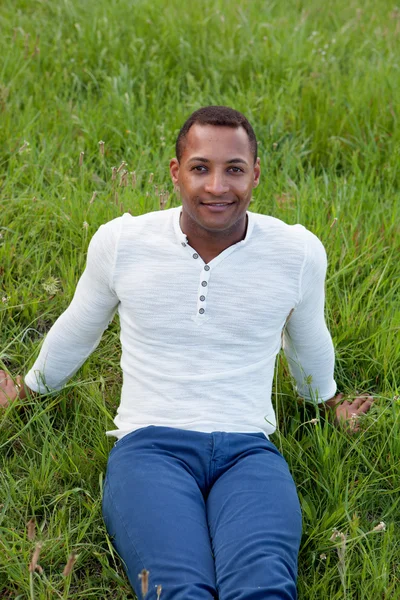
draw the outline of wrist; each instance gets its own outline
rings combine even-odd
[[[342,393],[338,393],[333,397],[326,401],[320,404],[320,407],[326,410],[330,410],[335,411],[335,410],[342,402],[344,396]]]
[[[35,392],[29,388],[26,384],[23,379],[20,379],[16,385],[18,388],[18,397],[22,400],[26,399],[29,396],[34,396]]]

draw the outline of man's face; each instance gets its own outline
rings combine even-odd
[[[245,222],[246,211],[250,202],[253,188],[258,185],[260,174],[259,158],[255,165],[247,133],[242,127],[237,128],[195,124],[190,129],[186,137],[184,149],[180,164],[176,159],[172,159],[170,165],[171,176],[174,184],[179,189],[182,203],[182,218],[184,224],[212,232],[232,232],[241,227]]]

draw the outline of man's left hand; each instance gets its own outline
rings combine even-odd
[[[335,424],[352,432],[356,432],[360,429],[359,424],[359,420],[360,416],[368,412],[370,409],[374,401],[373,397],[368,395],[360,396],[355,397],[353,400],[343,400],[344,394],[340,393],[323,404],[334,410],[335,416]]]

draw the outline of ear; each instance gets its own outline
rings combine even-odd
[[[260,178],[261,171],[260,166],[260,158],[257,158],[256,162],[254,166],[254,173],[253,186],[254,188],[258,186]]]
[[[170,173],[173,184],[176,186],[178,185],[179,175],[179,170],[180,166],[178,161],[177,158],[172,158],[174,159],[171,159],[169,167],[170,167]]]

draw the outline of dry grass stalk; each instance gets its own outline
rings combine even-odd
[[[39,542],[38,542],[35,547],[30,564],[29,565],[29,570],[32,574],[35,570],[38,570],[41,574],[42,570],[42,569],[38,563],[39,558],[43,543]]]
[[[90,201],[90,204],[93,204],[94,201],[97,196],[97,191],[94,191],[92,197]]]
[[[169,197],[169,193],[168,192],[164,192],[164,190],[161,190],[160,195],[160,208],[162,211],[165,207],[167,203]]]
[[[35,521],[34,519],[30,519],[30,520],[27,524],[27,532],[28,540],[33,541],[35,538],[35,528],[36,526]]]
[[[118,168],[114,166],[113,168],[112,166],[112,181],[115,180],[116,180],[117,169]]]
[[[135,188],[136,186],[136,172],[134,171],[130,173],[131,177],[131,179],[132,187]]]
[[[25,34],[25,38],[24,49],[25,53],[24,57],[25,59],[28,58],[29,52],[29,46],[30,34],[28,33]]]
[[[31,55],[31,59],[40,53],[40,49],[39,45],[40,37],[39,35],[36,35],[36,40],[34,49]]]
[[[346,542],[347,538],[345,534],[341,532],[334,528],[330,541],[336,542],[339,537],[339,543],[337,546],[338,562],[338,568],[341,581],[345,599],[347,595],[346,582],[346,565],[345,560],[346,546]]]
[[[84,155],[85,154],[82,150],[82,152],[80,152],[79,161],[79,166],[81,167],[83,165]]]
[[[100,155],[103,156],[104,156],[104,152],[105,148],[104,149],[105,142],[101,140],[101,141],[98,142],[99,146]]]
[[[74,553],[71,553],[69,557],[66,565],[63,571],[62,575],[65,577],[69,576],[72,573],[74,565],[75,565],[77,558],[78,555]]]
[[[148,581],[149,571],[145,569],[143,569],[139,575],[138,577],[141,581],[141,591],[144,598],[147,595],[148,591]]]
[[[150,173],[148,182],[150,185],[153,181],[154,173]]]

